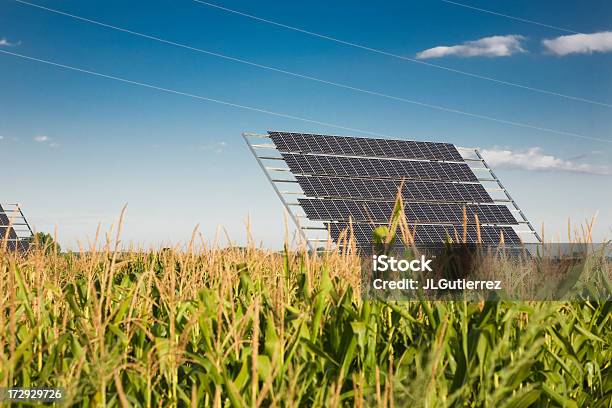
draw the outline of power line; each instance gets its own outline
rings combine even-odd
[[[89,23],[159,42],[212,56],[287,75],[349,90],[411,104],[418,106],[450,113],[457,114],[507,125],[541,131],[569,136],[575,136],[583,138],[588,138],[588,137],[569,132],[542,127],[509,120],[502,119],[465,111],[459,109],[426,103],[380,92],[356,87],[349,85],[330,81],[261,64],[246,60],[198,48],[146,34],[72,14],[58,10],[28,2],[23,0],[14,0],[20,3]]]
[[[197,3],[262,22],[305,34],[374,53],[391,57],[458,74],[495,83],[518,88],[535,92],[590,104],[601,106],[608,108],[612,108],[612,104],[579,97],[560,93],[517,83],[502,80],[495,78],[456,69],[393,53],[379,49],[347,41],[330,36],[303,29],[260,17],[205,1],[201,0],[191,0]]]
[[[85,73],[90,75],[104,78],[139,86],[164,92],[174,94],[237,108],[258,112],[285,118],[295,120],[316,124],[329,127],[381,137],[392,138],[393,136],[375,132],[348,127],[291,115],[239,104],[212,98],[171,89],[110,75],[55,62],[8,51],[0,49],[0,53],[2,53],[28,60],[42,63],[69,70]]]
[[[283,113],[276,112],[260,108],[244,105],[185,92],[127,79],[111,75],[72,66],[17,53],[0,49],[1,53],[66,69],[130,84],[197,99],[216,103],[224,105],[276,116],[325,126],[370,135],[391,138],[395,137],[386,134],[348,127],[301,117]],[[602,139],[578,134],[569,132],[559,131],[552,129],[523,125],[532,129],[547,132],[590,140],[611,143],[612,140]]]
[[[573,34],[582,34],[582,33],[572,30],[539,22],[522,18],[509,15],[485,9],[480,8],[473,6],[448,0],[439,0],[441,1],[450,4],[474,10],[494,15],[499,16],[517,21],[536,25],[560,31]]]

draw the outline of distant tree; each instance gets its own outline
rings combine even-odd
[[[41,249],[47,254],[56,253],[60,253],[61,249],[60,245],[54,241],[52,234],[42,232],[38,232],[32,236],[30,240],[31,245]]]

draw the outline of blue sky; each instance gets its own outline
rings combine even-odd
[[[351,132],[169,94],[0,54],[0,161],[4,168],[0,202],[20,202],[36,230],[57,231],[62,244],[74,247],[77,239],[84,243],[94,235],[98,220],[106,227],[116,219],[123,204],[129,203],[123,240],[152,245],[187,240],[197,223],[206,239],[212,239],[219,225],[238,243],[245,241],[245,219],[250,215],[254,239],[270,247],[279,246],[284,234],[283,208],[240,137],[242,131],[263,132],[268,129],[346,134]],[[601,239],[612,236],[611,143],[522,128],[422,107],[280,74],[141,38],[7,0],[0,0],[0,49],[216,99],[408,139],[447,141],[463,146],[478,146],[491,152],[497,173],[534,224],[544,224],[547,236],[566,235],[568,216],[577,223],[599,212],[594,238]],[[51,1],[36,0],[37,4],[184,44],[327,80],[468,112],[612,141],[612,108],[539,93],[474,78],[351,47],[249,19],[191,1],[109,2]],[[612,56],[605,36],[558,40],[554,49],[541,43],[570,33],[509,19],[438,1],[390,2],[383,7],[373,3],[337,2],[243,2],[223,0],[220,5],[410,58],[437,46],[458,46],[421,61],[612,105]],[[468,4],[590,35],[612,31],[612,4],[608,1],[573,2],[567,1],[472,1]],[[582,41],[602,48],[593,52],[581,52]],[[500,50],[497,37],[515,42]],[[476,41],[497,35],[493,45]],[[484,48],[493,55],[468,55]]]

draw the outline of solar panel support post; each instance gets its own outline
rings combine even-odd
[[[477,148],[472,149],[476,155],[481,162],[483,166],[487,169],[494,180],[498,184],[500,191],[504,192],[505,195],[510,202],[521,217],[523,221],[518,223],[525,224],[529,227],[531,232],[536,238],[541,245],[542,239],[522,210],[515,201],[488,164],[486,162],[483,157]]]
[[[31,237],[35,235],[34,234],[33,231],[26,218],[22,211],[21,206],[18,204],[16,204],[16,207],[19,213],[22,220],[23,220],[25,227],[26,225],[28,229]]]
[[[304,231],[301,227],[296,214],[294,214],[290,207],[290,204],[286,201],[284,196],[278,188],[275,182],[279,180],[273,179],[268,171],[268,169],[262,161],[261,157],[257,153],[255,149],[258,148],[274,148],[274,145],[252,145],[247,137],[264,137],[261,135],[244,132],[242,136],[254,157],[277,195],[283,204],[286,211],[293,221],[297,228],[301,237],[311,251],[314,251],[314,248]]]

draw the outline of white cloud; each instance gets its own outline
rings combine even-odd
[[[570,160],[561,159],[552,155],[544,154],[539,147],[534,147],[526,150],[492,149],[483,149],[482,154],[486,161],[494,168],[520,169],[534,171],[561,171],[602,175],[608,175],[612,174],[611,166],[580,163]]]
[[[483,38],[473,41],[464,42],[463,44],[451,46],[439,46],[419,52],[416,56],[418,59],[437,58],[451,55],[455,55],[465,57],[483,56],[488,57],[496,57],[509,56],[513,54],[526,51],[521,46],[521,41],[525,38],[520,35],[504,35],[502,36],[492,36]]]
[[[57,148],[61,146],[60,144],[53,139],[45,135],[38,135],[33,138],[34,141],[38,143],[45,144],[51,148]]]
[[[0,46],[5,46],[10,47],[19,45],[21,43],[16,43],[10,42],[5,38],[0,38]]]
[[[606,31],[590,34],[578,34],[561,36],[556,38],[543,40],[542,42],[548,51],[556,55],[563,56],[570,54],[590,54],[596,52],[612,52],[612,31]]]
[[[4,138],[4,136],[0,136],[0,140],[3,140]]]
[[[212,153],[218,154],[222,153],[225,149],[227,145],[227,143],[223,141],[219,142],[214,142],[204,145],[200,146],[201,149],[207,151],[214,152]]]

